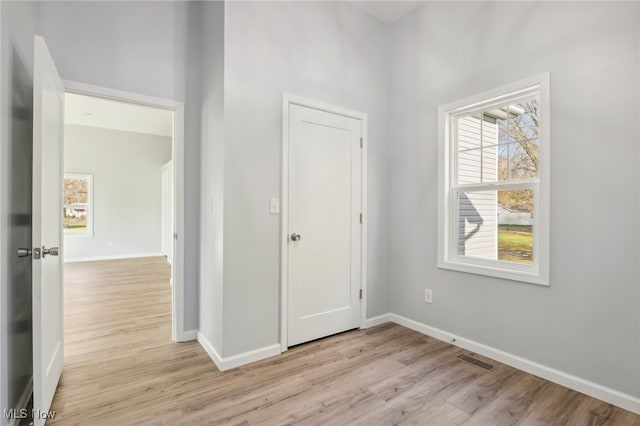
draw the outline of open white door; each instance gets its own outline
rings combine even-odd
[[[62,242],[62,206],[64,102],[64,88],[53,61],[43,38],[35,36],[34,62],[33,177],[33,360],[33,400],[35,425],[42,425],[45,421],[63,368],[63,300],[62,277],[62,255],[60,251]]]

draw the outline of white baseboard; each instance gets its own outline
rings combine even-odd
[[[64,263],[88,262],[89,261],[115,260],[136,258],[151,257],[157,257],[164,256],[160,253],[136,253],[134,254],[126,254],[103,256],[95,256],[76,258],[64,258]]]
[[[640,398],[635,397],[578,377],[532,361],[453,334],[418,322],[396,314],[390,314],[391,321],[416,331],[447,342],[537,376],[625,409],[640,415]]]
[[[224,358],[218,352],[202,333],[197,332],[199,343],[209,355],[220,371],[225,371],[248,364],[278,355],[282,354],[282,351],[279,343],[274,344],[272,345]]]
[[[205,336],[198,332],[197,333],[197,340],[205,350],[221,372],[274,356],[281,354],[281,344],[276,344],[224,358],[219,354]]]
[[[198,331],[196,330],[185,330],[176,338],[176,342],[185,342],[190,341],[197,340],[198,336]]]
[[[17,408],[18,410],[26,408],[33,391],[33,377],[31,377],[28,382],[18,402]],[[7,426],[16,426],[20,423],[21,419],[19,418],[13,418],[8,421]]]
[[[278,355],[282,353],[280,344],[274,344],[261,348],[224,358],[223,359],[223,371],[238,367],[247,364]]]
[[[366,319],[364,325],[360,328],[364,328],[364,329],[376,326],[384,323],[391,322],[392,322],[392,315],[391,313],[387,313],[375,317],[369,318]]]
[[[223,360],[216,350],[206,337],[198,331],[197,334],[197,340],[213,361],[217,367],[220,371],[224,371],[223,366]]]

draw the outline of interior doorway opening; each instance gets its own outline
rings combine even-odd
[[[156,262],[163,258],[169,272],[171,325],[171,340],[177,342],[187,340],[184,332],[182,267],[183,261],[183,194],[178,189],[183,187],[183,103],[67,81],[65,85],[65,118],[64,205],[63,209],[64,229],[64,264],[79,262],[137,260],[148,266],[129,265],[133,269],[149,268],[150,261],[157,268],[163,268],[165,264]],[[155,270],[149,269],[149,274],[155,274]]]

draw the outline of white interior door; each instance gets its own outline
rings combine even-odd
[[[33,154],[34,158],[33,177],[33,362],[33,395],[34,411],[43,413],[49,410],[63,368],[63,304],[62,271],[62,246],[62,211],[64,88],[43,37],[35,37],[34,78],[34,139]],[[34,416],[36,426],[44,423],[43,416]]]
[[[297,105],[289,104],[289,151],[288,270],[289,288],[288,311],[288,345],[294,345],[360,326],[361,252],[362,172],[362,153],[361,146],[362,122],[357,119]]]

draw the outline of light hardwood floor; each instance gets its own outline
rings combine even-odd
[[[169,269],[163,258],[140,259],[66,264],[65,269],[65,368],[52,407],[57,413],[56,419],[47,424],[66,425],[271,425],[291,424],[312,425],[490,425],[619,425],[640,426],[640,417],[629,412],[485,358],[477,357],[496,366],[489,371],[456,358],[467,351],[394,324],[387,324],[366,330],[356,330],[295,347],[280,356],[221,373],[197,342],[174,344],[171,340]]]

